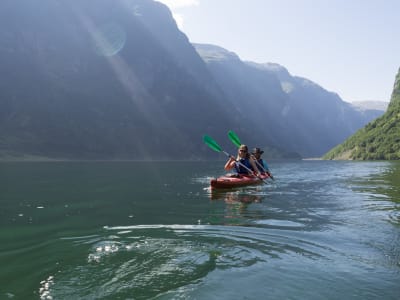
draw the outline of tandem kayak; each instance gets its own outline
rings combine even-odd
[[[238,175],[234,174],[236,175],[227,175],[212,179],[210,182],[211,188],[230,188],[241,187],[250,185],[254,185],[263,184],[265,179],[269,178],[269,176],[267,175],[260,175],[260,178],[251,176],[243,175]]]

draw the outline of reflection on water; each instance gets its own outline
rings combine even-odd
[[[362,194],[365,199],[365,207],[374,212],[384,212],[380,215],[394,224],[400,225],[400,163],[396,162],[387,162],[385,164],[386,168],[380,172],[376,172],[365,178],[353,180],[353,190],[358,193]]]
[[[400,177],[400,162],[382,162],[377,164],[377,168],[367,176],[359,178],[352,179],[351,186],[354,193],[363,199],[362,205],[359,213],[355,213],[360,217],[358,223],[363,224],[370,223],[364,236],[374,237],[370,240],[365,241],[369,246],[372,249],[383,255],[386,264],[391,267],[400,268]],[[387,227],[386,223],[392,224],[395,227]],[[369,212],[366,215],[363,211]]]
[[[263,213],[253,207],[253,209],[249,210],[249,206],[254,203],[261,203],[265,193],[262,188],[253,186],[251,187],[236,189],[207,189],[211,201],[216,203],[221,202],[225,203],[225,205],[210,213],[208,220],[208,224],[240,225],[251,225],[255,219],[263,218]]]
[[[238,203],[249,204],[255,202],[261,202],[262,197],[260,195],[252,193],[249,191],[233,191],[229,190],[227,191],[215,190],[211,190],[210,196],[211,200],[222,200],[226,202],[227,203]]]

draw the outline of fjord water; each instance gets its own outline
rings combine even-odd
[[[281,161],[269,163],[277,180],[266,185],[215,193],[207,189],[210,178],[222,174],[222,162],[5,162],[0,164],[0,299],[400,299],[400,164],[392,162]]]

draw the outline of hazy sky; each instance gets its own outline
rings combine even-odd
[[[291,74],[307,78],[317,83],[326,89],[337,93],[346,101],[376,100],[389,101],[393,87],[394,79],[400,65],[400,0],[157,0],[169,6],[180,28],[188,37],[191,42],[215,44],[236,53],[241,59],[260,63],[269,62],[279,63],[288,69]]]

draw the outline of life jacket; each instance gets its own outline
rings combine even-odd
[[[239,159],[238,161],[235,165],[236,172],[239,174],[249,174],[249,171],[244,167],[238,163],[239,162],[245,166],[249,169],[253,171],[254,171],[251,164],[249,159],[247,158],[241,158],[243,159]]]

